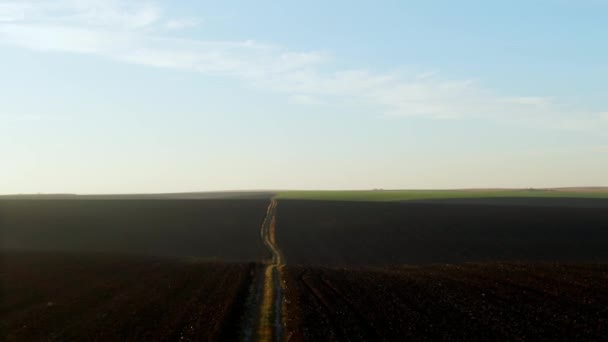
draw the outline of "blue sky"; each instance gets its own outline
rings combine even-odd
[[[0,193],[63,192],[94,193],[156,192],[243,189],[348,189],[387,188],[527,187],[608,185],[608,86],[607,1],[513,1],[500,3],[483,1],[331,1],[238,1],[0,0]]]

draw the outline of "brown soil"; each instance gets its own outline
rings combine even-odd
[[[577,340],[584,341],[605,340],[608,329],[608,265],[558,264],[465,264],[367,270],[287,267],[285,271],[287,283],[286,299],[289,303],[286,333],[290,341],[347,340],[442,340],[459,341],[482,340],[527,340],[536,341]]]
[[[605,340],[608,329],[608,205],[564,199],[548,202],[470,202],[380,203],[281,200],[262,237],[259,232],[269,200],[88,200],[0,200],[0,341],[117,340],[233,340],[254,335],[264,287],[266,265],[259,264],[272,256],[264,246],[263,239],[270,243],[278,269],[273,287],[286,324],[280,334],[292,341],[349,340]],[[452,265],[403,266],[403,264],[448,263]]]
[[[67,340],[116,341],[202,340],[233,339],[237,337],[239,332],[241,310],[254,266],[247,264],[206,263],[194,260],[170,260],[83,254],[31,253],[3,253],[0,280],[2,293],[0,304],[0,339],[8,341],[63,341]]]
[[[449,263],[488,261],[608,261],[608,207],[584,207],[546,206],[507,204],[503,205],[431,203],[380,203],[283,200],[279,202],[280,209],[277,213],[277,240],[288,265],[351,266],[378,266],[406,264]]]
[[[269,256],[259,236],[259,228],[269,201],[263,200],[0,200],[0,248],[17,250],[122,253],[162,256],[198,257],[222,261],[248,262],[262,260]]]

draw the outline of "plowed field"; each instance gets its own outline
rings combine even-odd
[[[605,340],[608,329],[608,265],[540,264],[464,264],[415,267],[398,267],[387,269],[340,269],[288,267],[285,271],[287,281],[286,299],[289,303],[286,332],[291,341],[348,340],[439,340],[462,341],[481,340],[582,341]]]

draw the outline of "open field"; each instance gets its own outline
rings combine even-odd
[[[267,191],[221,191],[219,192],[199,192],[144,194],[91,194],[87,195],[73,194],[24,194],[0,195],[0,200],[17,199],[23,200],[28,199],[64,200],[68,199],[73,200],[148,200],[152,199],[156,200],[167,199],[264,199],[268,200],[275,194]]]
[[[123,341],[200,340],[235,339],[238,335],[242,309],[253,265],[247,264],[207,263],[195,260],[167,260],[151,258],[65,253],[40,253],[6,252],[1,254],[0,286],[2,293],[0,304],[0,338],[4,341],[55,341],[76,340],[99,341]]]
[[[121,253],[169,256],[196,257],[224,261],[254,261],[264,259],[269,255],[259,237],[259,229],[269,200],[254,200],[0,200],[0,223],[2,238],[0,245],[3,249]]]
[[[255,285],[262,277],[264,268],[258,263],[272,257],[260,237],[260,228],[270,201],[266,199],[178,200],[156,199],[79,199],[50,200],[30,199],[0,200],[0,217],[1,247],[0,282],[2,293],[0,300],[1,316],[0,339],[19,341],[42,340],[179,340],[215,340],[219,338],[233,340],[249,334],[246,323],[256,319],[259,301]]]
[[[470,198],[426,199],[408,200],[407,203],[425,203],[432,204],[461,205],[501,206],[525,206],[540,207],[569,208],[608,208],[608,200],[607,198],[563,197],[498,197],[480,198]]]
[[[608,329],[608,265],[580,264],[474,264],[415,267],[400,267],[372,270],[286,267],[286,299],[289,303],[286,333],[292,341],[347,340],[435,340],[468,341],[474,340],[587,341],[605,340]]]
[[[440,263],[457,263],[471,261],[608,261],[608,207],[555,207],[520,205],[441,204],[400,202],[346,202],[299,200],[281,200],[279,204],[277,216],[277,239],[288,265],[332,265],[347,266]]]
[[[211,340],[223,339],[312,341],[323,340],[513,340],[600,340],[608,331],[608,199],[556,197],[473,197],[374,201],[281,200],[257,199],[38,199],[0,200],[0,339],[11,341],[50,340]]]
[[[505,197],[518,198],[522,197],[527,198],[608,198],[608,188],[558,188],[554,189],[473,189],[451,190],[374,190],[352,191],[278,191],[276,198],[280,200],[289,199],[323,200],[346,201],[396,201],[430,199],[469,198],[496,198]]]

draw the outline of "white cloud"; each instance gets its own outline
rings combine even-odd
[[[321,51],[292,51],[278,46],[249,41],[209,41],[169,38],[163,32],[189,27],[200,23],[194,19],[166,18],[158,5],[145,1],[100,0],[28,0],[22,1],[4,1],[0,6],[0,43],[15,45],[31,49],[100,55],[113,60],[155,67],[169,68],[234,78],[257,87],[284,94],[294,102],[310,105],[333,102],[345,106],[365,106],[380,114],[396,117],[407,116],[421,116],[442,119],[477,117],[523,121],[570,129],[591,129],[607,115],[576,109],[565,108],[552,98],[529,96],[506,96],[487,89],[475,80],[452,80],[441,78],[439,71],[405,74],[400,72],[378,73],[363,69],[357,70],[327,71],[331,55]]]
[[[42,23],[62,25],[80,25],[88,27],[95,27],[136,29],[150,26],[159,20],[162,15],[160,7],[153,3],[135,0],[131,1],[113,0],[26,0],[20,1],[8,0],[0,4],[0,21],[35,23]]]
[[[30,5],[26,3],[8,2],[10,3],[0,3],[0,23],[5,22],[10,22],[17,21],[25,19],[25,12],[29,9]]]
[[[27,48],[38,50],[63,51],[77,53],[94,53],[108,55],[117,50],[122,49],[128,49],[129,43],[134,39],[128,35],[120,35],[113,32],[109,32],[94,30],[87,28],[59,26],[32,25],[16,24],[7,24],[5,25],[0,25],[0,41]]]
[[[167,21],[165,26],[169,29],[172,30],[176,30],[195,27],[201,24],[201,20],[193,19],[172,19],[168,21]]]

